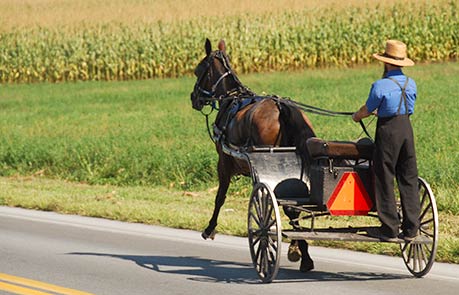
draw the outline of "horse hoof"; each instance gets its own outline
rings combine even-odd
[[[206,231],[204,231],[202,232],[201,237],[205,240],[207,240],[209,238],[212,240],[214,240],[216,233],[214,229],[209,235]]]
[[[288,253],[287,258],[288,256],[288,260],[292,262],[296,262],[300,260],[302,256],[297,242],[292,242],[289,246]]]
[[[300,267],[300,271],[304,273],[308,272],[314,269],[314,264],[312,260],[308,260],[306,261],[302,261]]]

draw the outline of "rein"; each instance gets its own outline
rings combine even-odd
[[[309,105],[291,100],[292,99],[288,99],[288,100],[302,110],[306,112],[312,113],[324,116],[331,116],[333,117],[342,115],[343,116],[352,116],[354,112],[341,112],[328,110]],[[372,138],[362,120],[359,121],[359,122],[362,129],[366,136],[372,139]],[[374,118],[368,123],[368,126],[373,122]],[[360,137],[361,133],[358,137]]]
[[[313,106],[298,102],[293,100],[289,98],[283,98],[283,100],[292,104],[296,106],[300,109],[305,112],[316,114],[318,115],[335,117],[340,116],[352,116],[354,112],[347,112],[333,111]],[[215,98],[217,97],[208,97],[207,101],[211,102],[211,108],[210,112],[206,113],[202,111],[201,112],[206,118],[207,131],[212,141],[215,142],[214,138],[211,134],[209,120],[209,115],[214,111],[212,110],[217,109],[215,106],[215,102],[219,102],[226,99],[231,100],[237,99],[242,97],[244,95],[241,94],[237,96],[234,95],[225,97]],[[361,119],[359,123],[362,129],[362,133],[357,137],[359,137],[364,133],[369,138],[373,140],[372,136],[368,133],[367,126],[371,125],[375,117],[374,116],[366,126]]]
[[[211,67],[211,63],[206,60],[206,68],[199,77],[195,85],[192,95],[193,95],[202,102],[203,106],[210,105],[211,108],[209,112],[204,112],[201,108],[201,112],[206,118],[206,123],[209,136],[214,143],[219,140],[212,136],[209,119],[209,115],[216,109],[217,110],[216,102],[220,102],[224,100],[232,100],[240,98],[246,95],[248,97],[256,95],[251,90],[242,84],[236,75],[235,75],[230,66],[226,56],[220,51],[216,51],[209,55],[208,59],[216,58],[220,60],[226,70],[213,84],[209,91],[200,86],[201,82],[206,75],[210,75],[209,70]],[[282,98],[287,102],[289,102],[305,112],[326,116],[352,116],[353,112],[345,112],[333,111],[309,105],[295,101],[289,98]],[[223,80],[228,77],[232,77],[237,85],[235,88],[227,91],[218,97],[215,96],[217,88]],[[359,122],[363,131],[359,136],[359,138],[363,132],[368,137],[372,139],[365,125],[361,119]],[[367,124],[370,125],[374,119],[374,118]]]

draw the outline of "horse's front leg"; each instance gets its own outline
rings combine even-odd
[[[225,156],[219,158],[218,166],[219,186],[215,201],[214,209],[213,214],[206,229],[203,232],[201,236],[205,239],[209,238],[214,239],[215,233],[215,229],[217,225],[217,221],[220,211],[221,207],[224,205],[231,178],[231,170],[228,166],[229,162]],[[227,165],[224,164],[227,163]]]

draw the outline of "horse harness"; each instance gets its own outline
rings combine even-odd
[[[281,107],[280,98],[276,96],[258,96],[247,87],[243,85],[234,73],[230,66],[226,55],[219,51],[214,51],[208,56],[204,62],[203,67],[197,69],[196,72],[198,79],[193,91],[192,95],[201,100],[204,105],[211,105],[211,110],[208,114],[201,111],[206,117],[207,128],[210,138],[215,142],[220,141],[232,119],[235,117],[238,112],[248,106],[268,98],[274,100],[279,109]],[[212,75],[211,59],[217,58],[222,64],[226,71],[213,83],[210,89],[203,89],[200,85],[207,73],[208,76]],[[223,80],[228,77],[232,77],[237,86],[227,91],[218,97],[216,97],[216,92],[217,88]],[[219,112],[213,126],[213,137],[210,131],[208,117],[215,108]],[[253,108],[248,115],[251,122],[255,109]],[[215,105],[218,101],[220,108]],[[277,142],[280,136],[279,133],[276,142]]]
[[[214,129],[214,135],[213,140],[218,141],[222,139],[222,136],[224,136],[229,126],[239,111],[241,111],[247,107],[254,105],[247,113],[248,119],[251,123],[253,121],[253,117],[257,109],[260,105],[259,103],[264,100],[269,99],[275,102],[278,109],[281,110],[282,106],[281,102],[282,98],[275,96],[263,96],[253,95],[249,96],[242,94],[224,98],[222,100],[229,100],[228,104],[223,103],[223,106],[221,107],[213,125]],[[251,144],[250,139],[253,137],[249,136],[249,141],[245,143],[245,146],[250,146]],[[280,138],[280,130],[275,141],[277,143]]]
[[[268,98],[274,100],[279,109],[281,106],[281,101],[292,104],[306,112],[329,116],[352,115],[350,112],[340,112],[330,111],[294,101],[289,98],[283,98],[276,96],[258,96],[247,87],[242,84],[231,68],[226,55],[221,51],[213,51],[206,59],[203,67],[198,66],[195,72],[198,78],[193,91],[191,95],[197,98],[205,105],[210,105],[211,109],[209,113],[204,113],[201,108],[201,112],[206,118],[206,123],[209,136],[215,142],[220,141],[232,119],[236,116],[237,112],[249,105]],[[225,68],[225,72],[220,76],[208,90],[201,87],[200,85],[206,74],[210,77],[212,68],[210,62],[212,58],[217,58]],[[215,96],[217,88],[222,81],[228,77],[232,77],[236,83],[236,87],[227,91],[218,97]],[[214,135],[211,134],[209,120],[209,116],[215,109],[219,111],[213,127]],[[229,106],[225,110],[221,110],[216,106],[216,102],[219,102],[221,106],[226,106],[226,101],[230,101]],[[362,121],[359,121],[360,124],[365,134],[370,138],[371,137]],[[402,96],[407,106],[405,90],[407,81],[402,89]],[[279,140],[280,134],[279,132],[276,142]],[[396,80],[392,80],[400,86]],[[222,115],[219,114],[224,111]]]

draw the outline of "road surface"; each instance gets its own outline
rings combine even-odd
[[[315,263],[315,270],[306,274],[297,271],[298,263],[287,262],[286,255],[282,257],[280,270],[276,280],[270,284],[261,284],[251,263],[247,239],[221,235],[217,235],[214,241],[202,241],[199,232],[128,223],[14,208],[0,207],[0,294],[66,294],[70,295],[105,294],[109,295],[174,294],[264,294],[354,294],[413,294],[417,295],[428,294],[459,294],[459,265],[435,263],[431,271],[425,278],[417,279],[411,276],[400,258],[316,247],[311,247],[311,253]],[[288,248],[284,243],[283,252]]]

